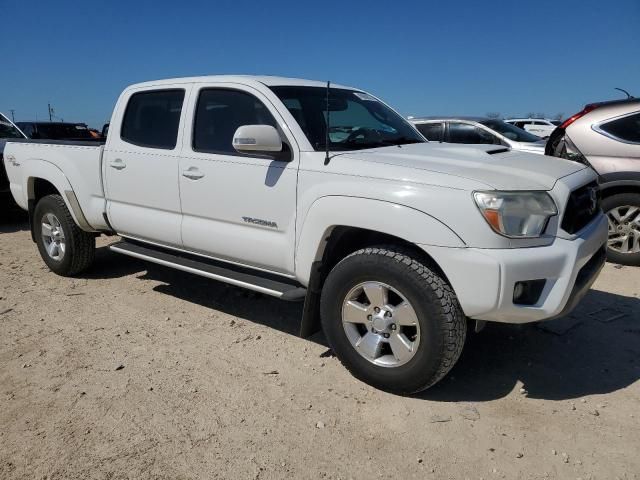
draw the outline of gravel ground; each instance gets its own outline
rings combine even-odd
[[[442,383],[418,396],[400,397],[377,391],[353,379],[330,352],[320,334],[308,341],[296,337],[302,304],[290,304],[225,285],[113,254],[103,247],[114,239],[100,239],[95,266],[81,278],[67,279],[51,274],[41,261],[22,218],[0,224],[0,479],[95,479],[146,478],[172,479],[257,478],[413,478],[640,479],[640,268],[607,265],[589,295],[570,317],[535,326],[490,325],[471,340],[457,366]]]

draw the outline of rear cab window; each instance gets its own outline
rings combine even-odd
[[[122,140],[133,145],[149,148],[172,150],[176,147],[180,119],[185,93],[184,89],[169,89],[165,90],[157,90],[134,93],[129,99],[123,119],[120,135]]]

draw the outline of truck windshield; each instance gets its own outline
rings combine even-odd
[[[334,151],[357,150],[387,146],[426,142],[409,123],[396,113],[373,97],[365,93],[345,89],[331,88],[329,92],[329,108],[330,112],[329,129],[329,150]],[[284,104],[295,119],[313,147],[317,151],[325,151],[327,116],[326,89],[322,87],[294,86],[279,86],[270,88]]]
[[[490,120],[482,120],[480,123],[497,132],[509,139],[518,142],[524,142],[529,143],[541,141],[541,138],[534,135],[525,130],[500,120],[488,119]]]
[[[0,138],[24,138],[24,136],[10,123],[4,119],[2,115],[0,115]]]

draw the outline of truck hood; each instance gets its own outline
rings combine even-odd
[[[404,145],[400,148],[396,146],[350,152],[343,155],[353,159],[417,170],[452,175],[481,183],[491,188],[502,190],[551,190],[558,179],[586,168],[584,165],[553,157],[507,149],[503,147],[492,145],[474,147],[429,142],[424,143]],[[422,177],[415,179],[421,181]]]

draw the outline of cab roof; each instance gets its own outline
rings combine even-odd
[[[268,87],[277,86],[302,86],[326,88],[327,83],[323,81],[317,81],[295,78],[272,76],[234,75],[210,75],[206,76],[183,77],[164,79],[144,82],[131,85],[127,88],[141,88],[165,85],[172,85],[186,83],[226,82],[233,83],[239,83],[247,85],[256,84],[261,84]],[[359,89],[332,83],[330,87],[361,91]]]

